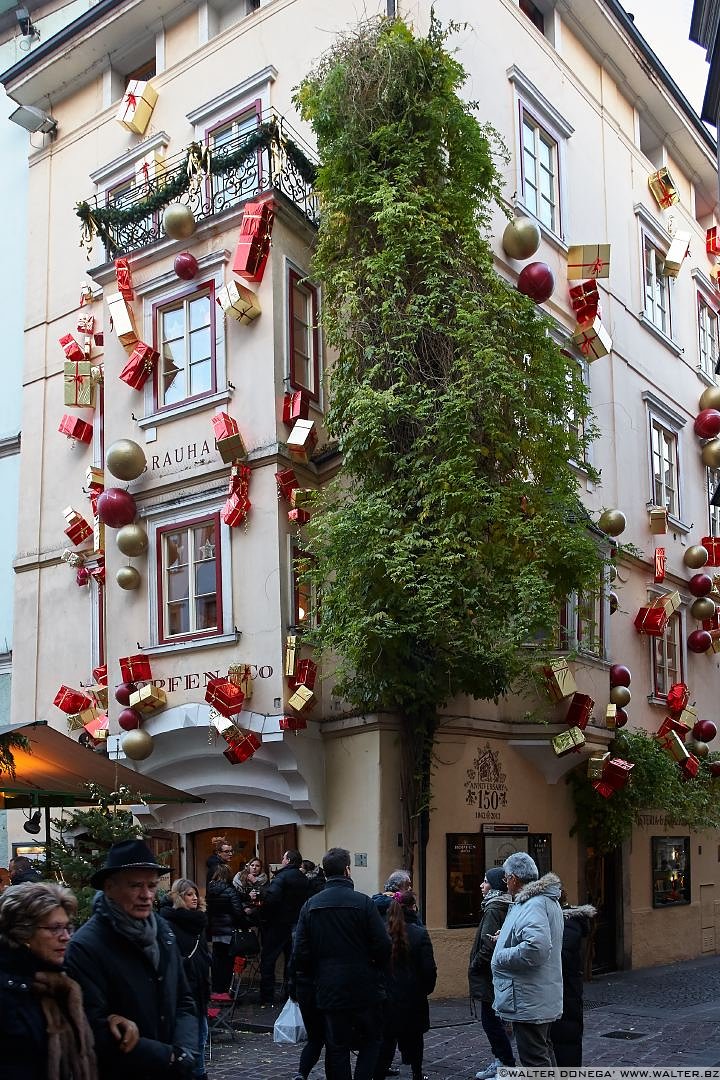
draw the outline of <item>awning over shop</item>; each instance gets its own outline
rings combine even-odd
[[[16,766],[16,777],[0,774],[0,809],[37,807],[86,806],[95,803],[88,788],[89,782],[109,792],[117,791],[122,787],[129,789],[131,794],[118,802],[133,805],[143,802],[155,805],[170,803],[203,803],[202,798],[157,781],[104,755],[84,748],[61,732],[49,726],[45,720],[31,723],[0,726],[0,736],[15,733],[28,739],[32,753],[17,748],[12,751]]]

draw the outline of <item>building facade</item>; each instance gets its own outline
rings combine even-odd
[[[275,475],[291,468],[301,489],[318,487],[339,465],[323,427],[329,362],[321,336],[322,296],[309,277],[317,211],[312,195],[312,135],[293,111],[292,91],[336,34],[354,24],[355,8],[296,0],[250,3],[102,0],[83,10],[4,72],[1,81],[17,104],[39,108],[58,125],[30,155],[28,261],[19,518],[15,570],[13,718],[66,719],[53,703],[60,685],[81,689],[107,664],[110,731],[106,752],[124,755],[113,690],[124,681],[119,659],[142,654],[167,701],[143,722],[153,753],[135,767],[205,798],[203,806],[137,808],[158,843],[175,845],[184,871],[201,879],[212,836],[226,834],[241,859],[257,849],[272,864],[294,843],[311,859],[336,843],[351,848],[357,887],[373,892],[402,857],[403,839],[398,732],[391,716],[349,716],[327,680],[317,679],[315,709],[292,711],[287,638],[296,638],[296,661],[313,659],[302,638],[314,609],[293,568],[303,537]],[[684,552],[703,537],[720,535],[720,512],[709,501],[720,479],[706,468],[693,428],[701,394],[716,382],[718,297],[705,237],[717,218],[715,144],[617,3],[606,0],[493,0],[483,21],[465,0],[440,0],[437,15],[461,23],[455,42],[469,75],[464,93],[504,136],[510,156],[505,172],[506,209],[536,218],[542,234],[538,258],[551,268],[557,286],[544,308],[589,390],[601,434],[592,451],[601,486],[577,468],[583,498],[596,520],[603,508],[621,508],[638,554],[618,564],[615,613],[608,587],[591,599],[570,597],[558,627],[558,652],[569,652],[577,688],[596,702],[582,754],[558,758],[550,744],[568,708],[533,699],[451,702],[438,728],[423,912],[440,961],[439,993],[462,993],[484,869],[520,846],[560,874],[572,899],[592,897],[602,908],[594,947],[598,968],[665,962],[715,949],[720,885],[715,838],[671,827],[651,809],[625,849],[602,859],[586,851],[571,831],[575,817],[566,774],[613,739],[605,723],[609,666],[620,662],[632,670],[631,726],[658,729],[672,682],[688,682],[701,716],[713,719],[718,660],[687,650],[695,622]],[[64,532],[68,506],[93,526],[87,468],[101,469],[119,439],[141,445],[147,468],[131,482],[104,474],[104,484],[131,493],[141,531],[120,552],[115,528],[71,547]],[[603,324],[613,337],[610,354],[591,362],[571,340],[577,327],[567,288],[569,247],[610,244],[610,276],[598,279]],[[206,689],[232,665],[248,666],[252,691],[239,718],[259,747],[239,765],[228,762]],[[246,205],[260,201],[273,205],[272,244],[262,278],[249,283],[233,269]],[[233,458],[216,446],[213,419],[221,412],[236,420],[250,468],[249,509],[224,522]],[[677,590],[682,601],[662,639],[636,633],[634,615],[654,597]],[[70,372],[71,384],[96,397],[94,408],[67,405],[67,357],[58,339],[75,334],[83,351],[90,316],[89,375]],[[173,241],[162,229],[163,206],[151,200],[167,181],[196,218],[193,234]],[[318,442],[305,461],[283,416],[301,392]],[[139,390],[119,378],[135,346],[133,336],[160,355]],[[492,233],[498,272],[514,281],[522,267],[502,250],[505,219],[499,208]],[[667,166],[680,200],[664,210],[650,191],[648,176]],[[255,293],[241,321],[221,309],[233,280]],[[118,122],[145,107],[135,79],[158,94],[139,134]],[[666,257],[676,232],[689,233],[689,253],[673,278]],[[118,306],[115,256],[127,257],[134,296]],[[90,425],[89,442],[64,438],[57,428],[66,413]],[[428,5],[402,3],[399,12],[421,31],[429,24]],[[87,258],[74,208],[79,201],[94,240]],[[650,508],[667,510],[666,534],[652,534]],[[657,546],[665,549],[665,581],[655,581]],[[300,731],[287,730],[287,716],[306,722]]]

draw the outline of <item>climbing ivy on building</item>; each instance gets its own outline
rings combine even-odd
[[[295,95],[301,114],[314,128],[322,163],[316,183],[322,214],[312,273],[323,289],[323,330],[336,355],[329,388],[328,430],[342,452],[342,471],[322,496],[308,530],[309,574],[322,589],[321,620],[313,640],[337,659],[336,692],[358,710],[387,710],[400,716],[404,725],[406,842],[416,841],[427,819],[433,737],[442,706],[458,693],[491,700],[509,692],[539,657],[524,645],[547,637],[565,597],[574,590],[598,588],[600,560],[570,461],[585,461],[592,432],[586,393],[575,362],[558,347],[540,310],[495,271],[487,234],[503,182],[495,162],[504,152],[494,128],[475,119],[483,104],[472,106],[458,96],[466,74],[446,47],[447,34],[434,19],[426,36],[417,36],[399,19],[369,22],[338,42],[304,81]]]

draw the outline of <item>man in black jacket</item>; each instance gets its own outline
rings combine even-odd
[[[263,894],[262,915],[263,919],[260,994],[260,1005],[272,1005],[274,1001],[276,964],[280,954],[284,956],[283,994],[287,983],[287,968],[292,948],[292,938],[300,910],[311,892],[311,883],[301,869],[302,857],[298,851],[290,850],[284,854],[280,868]]]
[[[294,959],[298,980],[311,980],[314,985],[317,1006],[325,1016],[326,1052],[325,1063],[327,1080],[351,1080],[350,1049],[359,1048],[354,1080],[371,1080],[379,1052],[383,1030],[381,1004],[385,996],[382,973],[390,958],[391,944],[383,921],[370,897],[355,891],[350,874],[350,853],[345,849],[331,848],[323,858],[323,869],[327,878],[326,889],[309,899],[301,911],[295,938]]]
[[[149,848],[140,839],[115,843],[109,850],[104,867],[90,878],[90,884],[101,891],[95,897],[93,916],[74,935],[66,952],[67,971],[82,987],[85,1010],[94,1034],[99,1074],[104,1080],[158,1080],[162,1078],[190,1078],[198,1045],[198,1020],[174,934],[168,923],[153,913],[153,901],[160,875],[167,869],[157,864]],[[115,1013],[135,1022],[141,1037],[133,1050],[125,1054],[110,1031],[108,1020]]]

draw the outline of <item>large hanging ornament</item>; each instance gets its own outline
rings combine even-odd
[[[510,258],[520,261],[526,260],[536,253],[540,244],[541,235],[538,225],[530,219],[525,217],[519,217],[507,224],[503,234],[502,241],[503,250]]]
[[[707,564],[708,558],[708,550],[702,545],[692,545],[686,549],[683,556],[683,560],[686,566],[693,569],[699,569]]]
[[[134,708],[127,707],[119,713],[118,722],[122,730],[129,731],[139,729],[142,723],[142,715]]]
[[[114,442],[109,448],[106,454],[106,465],[109,472],[118,479],[125,481],[131,481],[139,477],[146,468],[146,457],[141,445],[129,439],[121,439]]]
[[[720,777],[720,763],[719,759],[714,761],[710,762],[708,767],[712,777],[716,778]]]
[[[518,278],[517,286],[518,290],[538,304],[544,303],[552,295],[555,283],[552,272],[547,264],[540,262],[533,262],[524,267]]]
[[[153,740],[149,733],[140,728],[135,730],[130,731],[121,738],[121,745],[122,749],[126,756],[132,760],[137,761],[141,761],[149,757],[153,750]]]
[[[177,276],[183,280],[193,280],[197,273],[199,268],[196,258],[189,252],[182,252],[174,259],[174,269]]]
[[[631,672],[626,666],[619,664],[613,664],[610,668],[610,683],[611,687],[622,686],[629,687],[631,683]]]
[[[720,434],[720,411],[713,408],[706,408],[699,413],[694,422],[694,432],[700,438],[709,439],[714,438]]]
[[[699,406],[700,410],[711,409],[715,409],[720,410],[720,386],[712,386],[706,388],[703,392],[699,400]]]
[[[707,756],[709,752],[708,744],[693,737],[686,739],[685,745],[688,751],[699,758],[703,758]]]
[[[631,699],[631,692],[626,686],[622,685],[612,686],[609,696],[610,702],[621,708],[623,708],[629,704]]]
[[[618,707],[616,711],[615,725],[617,729],[624,727],[628,722],[628,715],[623,708]]]
[[[692,729],[692,733],[693,737],[700,741],[707,743],[711,742],[717,736],[717,727],[714,721],[701,719],[696,722]]]
[[[704,465],[709,468],[720,468],[720,439],[716,438],[707,443],[702,447],[701,456]]]
[[[619,605],[619,598],[616,592],[612,591],[608,592],[609,609],[611,615],[615,613],[618,609]]]
[[[127,707],[129,704],[129,700],[131,695],[137,691],[137,685],[133,682],[125,682],[119,684],[115,691],[115,697],[117,702],[122,705]]]
[[[110,528],[119,529],[133,522],[137,512],[136,502],[132,495],[124,489],[116,488],[107,488],[99,496],[97,502],[97,515],[102,523]]]
[[[711,619],[715,613],[715,602],[707,596],[703,597],[699,597],[692,603],[690,611],[693,618],[701,621]]]
[[[692,576],[688,583],[689,591],[696,597],[704,597],[708,595],[712,589],[713,585],[713,580],[709,575],[700,573]]]
[[[133,566],[124,566],[119,568],[116,574],[116,580],[119,587],[127,591],[132,591],[138,589],[141,583],[141,577],[138,571]]]
[[[169,238],[179,240],[187,239],[195,232],[196,224],[193,214],[187,206],[181,203],[173,202],[168,205],[163,214],[163,228],[165,233]]]
[[[625,529],[627,524],[625,515],[619,509],[608,509],[603,512],[598,521],[598,528],[610,536],[614,537],[620,535]]]
[[[146,553],[148,549],[148,538],[147,534],[142,526],[138,524],[128,524],[118,531],[116,535],[116,544],[121,553],[128,557],[138,557]]]
[[[707,652],[712,644],[712,638],[708,631],[698,629],[694,631],[688,636],[687,643],[688,649],[693,652],[699,654]]]

